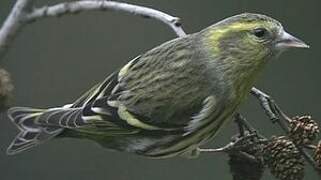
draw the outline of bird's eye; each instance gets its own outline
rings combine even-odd
[[[258,28],[253,30],[255,31],[253,32],[256,37],[261,38],[265,36],[266,36],[267,32],[268,32],[267,29],[263,28]]]

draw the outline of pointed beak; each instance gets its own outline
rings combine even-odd
[[[290,34],[285,31],[283,31],[280,35],[276,42],[275,46],[280,49],[297,48],[309,48],[309,44],[308,46],[306,43]]]

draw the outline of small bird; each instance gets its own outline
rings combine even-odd
[[[185,156],[189,157],[197,154],[199,147],[213,139],[220,129],[231,119],[247,96],[266,64],[285,50],[291,48],[309,48],[307,44],[286,32],[280,22],[265,15],[248,13],[243,13],[225,19],[198,32],[168,41],[142,54],[130,61],[119,70],[111,74],[102,82],[95,86],[73,103],[61,107],[45,109],[38,109],[22,107],[14,107],[8,110],[8,115],[15,125],[19,128],[20,132],[7,149],[7,154],[12,155],[26,150],[51,139],[67,137],[93,140],[108,149],[133,153],[152,158],[166,158],[176,156]]]

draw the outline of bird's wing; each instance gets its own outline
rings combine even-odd
[[[112,89],[117,85],[117,77],[118,73],[116,72],[107,77],[102,83],[98,84],[92,88],[87,92],[80,98],[71,105],[58,108],[52,108],[41,112],[37,118],[37,123],[46,127],[48,132],[52,130],[56,130],[58,127],[61,128],[71,129],[83,132],[94,134],[99,134],[101,133],[105,135],[108,134],[112,135],[119,134],[123,134],[136,133],[138,129],[128,125],[124,122],[119,120],[117,113],[117,109],[107,105],[107,95],[111,93]]]
[[[190,130],[199,125],[200,122],[203,123],[207,116],[204,115],[214,110],[218,102],[214,97],[212,90],[208,85],[208,81],[203,72],[205,64],[199,59],[204,58],[202,53],[192,45],[192,40],[187,38],[174,40],[164,44],[132,60],[121,69],[116,76],[113,77],[113,86],[109,86],[93,103],[91,107],[91,111],[99,114],[112,114],[113,119],[119,119],[117,121],[132,127],[149,130],[166,130],[170,131],[175,130]]]
[[[72,108],[83,107],[90,103],[96,99],[98,98],[99,94],[101,94],[102,91],[104,91],[104,93],[111,93],[107,91],[111,89],[105,89],[108,85],[109,87],[113,86],[113,83],[117,83],[114,80],[117,75],[117,71],[116,73],[113,73],[106,78],[103,82],[99,83],[94,86],[89,90],[86,92],[79,98],[70,106]]]
[[[204,65],[199,61],[201,53],[196,51],[191,44],[191,39],[185,38],[170,41],[132,60],[121,69],[107,78],[104,82],[97,86],[75,103],[73,107],[82,107],[81,118],[77,119],[84,122],[76,123],[86,125],[91,124],[109,127],[123,129],[164,130],[168,131],[187,130],[193,129],[195,123],[203,122],[203,116],[198,114],[205,114],[213,110],[217,102],[210,97],[213,94],[207,85],[208,83],[202,72]],[[193,66],[193,68],[188,67]]]
[[[138,56],[123,67],[120,71],[115,73],[111,75],[102,82],[90,90],[73,104],[73,108],[81,107],[82,111],[81,116],[75,116],[75,118],[69,118],[68,122],[69,121],[74,121],[74,123],[65,123],[61,119],[62,124],[76,124],[79,126],[69,127],[70,128],[84,129],[83,128],[89,129],[93,127],[86,128],[90,125],[94,125],[95,126],[100,125],[100,131],[102,131],[102,127],[124,129],[128,129],[132,131],[137,129],[154,130],[178,130],[178,126],[173,125],[169,124],[166,127],[164,122],[160,128],[158,125],[149,122],[153,121],[147,116],[135,112],[130,110],[118,100],[119,96],[124,93],[125,89],[122,89],[122,83],[121,79],[127,69],[131,68],[135,63],[139,61],[141,56]],[[180,129],[182,130],[184,126],[180,126]]]
[[[170,41],[158,47],[151,50],[139,57],[131,61],[119,71],[117,79],[117,84],[108,96],[108,105],[117,109],[118,116],[129,124],[133,126],[145,129],[185,129],[193,118],[196,115],[203,109],[205,100],[214,93],[208,85],[208,79],[203,67],[207,67],[204,54],[195,44],[194,39],[190,37],[187,37]]]

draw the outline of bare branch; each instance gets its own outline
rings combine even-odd
[[[251,94],[256,97],[259,101],[265,113],[270,119],[273,123],[278,123],[281,128],[287,133],[289,130],[287,126],[287,122],[283,121],[284,120],[279,118],[281,114],[284,118],[288,119],[278,106],[270,96],[258,89],[254,87],[251,90]]]
[[[118,11],[140,16],[147,18],[151,18],[162,22],[167,25],[175,32],[177,36],[181,37],[186,35],[186,34],[181,27],[180,19],[178,17],[174,17],[163,12],[154,9],[125,3],[109,1],[76,1],[72,2],[61,3],[56,5],[50,6],[46,6],[41,8],[35,9],[29,14],[26,17],[26,21],[31,22],[42,18],[49,17],[54,17],[88,11],[100,11],[105,10]]]
[[[29,11],[28,10],[34,0],[17,0],[17,1],[9,15],[0,30],[0,59],[1,59],[14,39],[21,28],[27,23],[33,22],[39,19],[42,19],[48,17],[56,17],[64,15],[73,14],[81,12],[94,11],[103,11],[108,10],[113,11],[117,11],[140,16],[147,18],[151,18],[159,21],[170,27],[176,34],[177,36],[181,37],[187,35],[184,31],[181,26],[180,19],[178,18],[157,10],[149,8],[125,3],[109,1],[81,1],[67,2],[58,4],[51,6],[46,6]]]
[[[26,9],[32,4],[32,0],[17,0],[9,15],[3,24],[0,30],[0,60],[6,52],[8,47],[14,39],[23,24],[22,20],[26,12]]]

